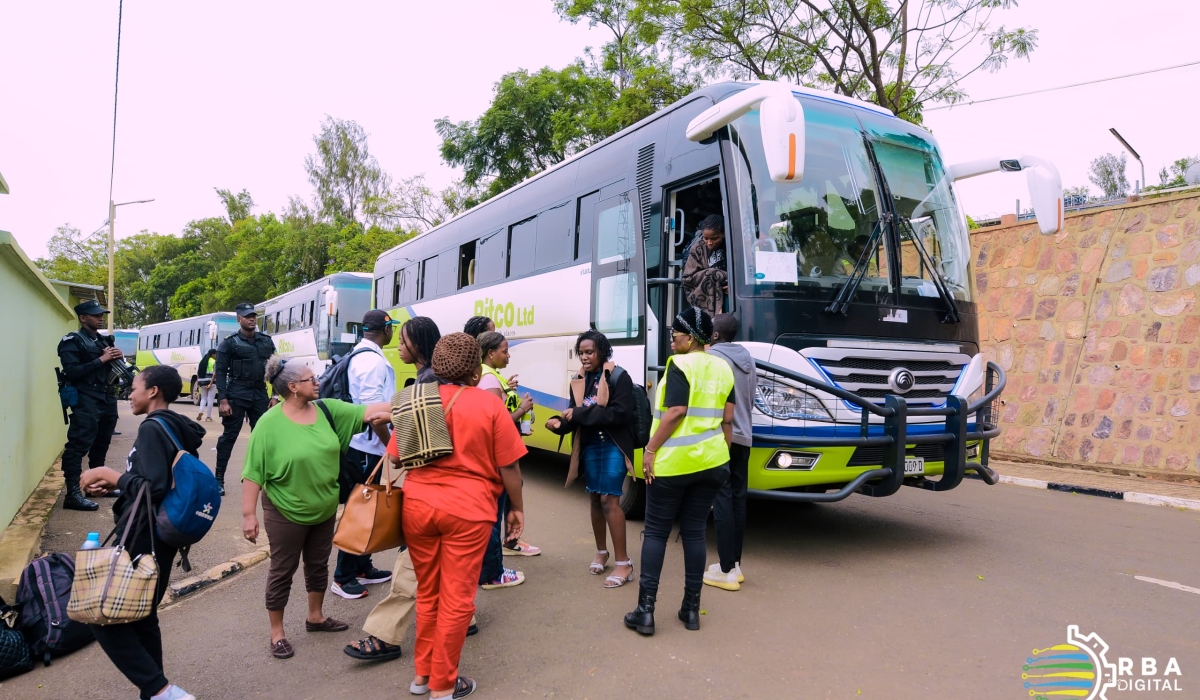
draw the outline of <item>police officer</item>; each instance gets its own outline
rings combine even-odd
[[[123,358],[123,353],[113,346],[113,337],[99,334],[99,329],[105,325],[105,316],[110,312],[93,299],[74,306],[81,326],[80,330],[64,335],[57,348],[65,381],[77,390],[78,400],[71,410],[67,440],[61,460],[67,489],[63,507],[72,510],[95,511],[100,506],[85,497],[80,488],[83,455],[88,454],[90,468],[104,466],[109,445],[117,423],[117,398],[109,383],[110,362]]]
[[[218,347],[214,374],[220,413],[224,430],[217,442],[216,478],[220,482],[222,496],[225,492],[224,478],[233,447],[244,421],[248,419],[252,430],[269,406],[265,378],[266,361],[276,352],[275,344],[269,335],[256,331],[257,317],[254,304],[244,303],[235,307],[240,328],[238,332],[227,337]]]

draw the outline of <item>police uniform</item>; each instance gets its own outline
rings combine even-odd
[[[65,335],[58,344],[57,351],[65,381],[78,392],[77,402],[71,409],[67,439],[61,461],[67,488],[64,508],[80,510],[96,510],[100,506],[84,497],[79,485],[83,455],[88,455],[90,469],[104,465],[111,439],[118,420],[117,398],[109,383],[109,362],[100,361],[101,354],[113,343],[113,337],[96,334],[81,326],[80,330]],[[110,313],[94,299],[74,306],[76,315],[101,315]]]
[[[269,406],[265,376],[266,362],[276,351],[275,344],[269,335],[256,331],[253,337],[248,339],[239,331],[225,338],[218,348],[213,376],[217,389],[217,402],[227,401],[232,409],[231,415],[221,417],[224,429],[217,442],[216,477],[224,489],[224,476],[235,443],[244,421],[248,419],[252,430]],[[255,314],[253,304],[239,304],[235,309],[239,318]]]

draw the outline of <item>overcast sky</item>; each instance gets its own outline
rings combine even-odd
[[[438,157],[434,118],[471,119],[490,102],[492,86],[503,73],[519,68],[560,67],[608,37],[601,31],[559,22],[550,0],[313,3],[215,2],[188,5],[131,0],[124,15],[114,200],[156,199],[153,203],[120,208],[116,227],[119,238],[143,229],[174,234],[189,220],[224,213],[212,188],[249,189],[260,211],[281,209],[289,195],[311,196],[302,163],[323,115],[356,120],[369,132],[371,150],[394,179],[423,172],[438,187],[458,177]],[[50,3],[4,2],[0,9],[0,167],[13,193],[0,199],[0,228],[14,233],[30,257],[41,256],[56,226],[67,223],[91,233],[107,218],[117,1]],[[1180,156],[1200,154],[1200,70],[1199,66],[1070,90],[927,113],[926,118],[950,162],[992,155],[1037,154],[1055,161],[1067,186],[1085,184],[1089,160],[1120,148],[1107,129],[1116,126],[1142,155],[1152,185],[1159,168]],[[1200,1],[1192,0],[1094,1],[1026,0],[1018,10],[997,14],[998,23],[1038,27],[1042,37],[1031,61],[1016,61],[1000,73],[974,75],[966,85],[973,98],[985,98],[1199,60]],[[1023,177],[995,175],[961,183],[960,196],[968,213],[978,218],[1012,211],[1018,198],[1028,203]],[[1132,160],[1129,181],[1141,178]]]

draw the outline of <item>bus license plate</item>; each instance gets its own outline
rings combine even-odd
[[[914,458],[906,458],[904,466],[904,475],[907,476],[924,475],[924,457],[916,457]]]

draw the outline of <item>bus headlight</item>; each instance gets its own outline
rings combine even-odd
[[[759,376],[754,401],[755,407],[764,414],[777,419],[806,419],[831,421],[832,417],[817,397],[800,389],[786,385],[775,380]]]

